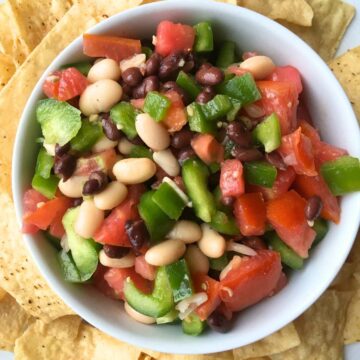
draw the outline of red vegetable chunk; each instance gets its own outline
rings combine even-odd
[[[29,224],[25,223],[24,219],[32,213],[37,210],[37,204],[39,203],[48,201],[48,199],[40,193],[33,189],[29,189],[24,193],[23,200],[23,211],[24,213],[23,218],[22,231],[23,233],[32,234],[36,233],[39,229],[38,227],[32,224]]]
[[[115,149],[110,149],[99,153],[97,153],[87,157],[83,157],[78,159],[75,171],[73,175],[76,176],[90,176],[91,173],[97,171],[102,171],[108,173],[113,166],[117,159]]]
[[[286,82],[292,83],[295,87],[297,91],[298,95],[299,94],[301,93],[303,89],[300,72],[294,67],[292,66],[284,66],[282,67],[276,67],[273,73],[269,76],[267,80],[275,81]]]
[[[218,163],[222,162],[224,159],[224,148],[212,135],[208,134],[197,134],[191,141],[191,145],[195,152],[198,157],[204,162],[208,165],[215,162]]]
[[[220,186],[221,192],[223,197],[236,197],[244,193],[245,189],[245,185],[243,173],[243,168],[242,163],[238,160],[232,159],[234,160],[226,160],[222,163],[221,167],[220,180]]]
[[[187,116],[183,102],[180,95],[175,91],[169,89],[164,95],[171,100],[171,105],[167,112],[166,116],[161,123],[166,127],[169,132],[175,132],[181,130],[183,126],[187,123]]]
[[[156,267],[147,263],[145,260],[145,255],[141,255],[136,257],[135,262],[135,271],[144,278],[150,280],[154,280],[156,276]]]

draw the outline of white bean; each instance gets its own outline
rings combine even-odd
[[[98,209],[105,210],[110,210],[120,204],[126,198],[128,191],[127,187],[123,184],[117,181],[111,181],[104,190],[99,193],[94,195],[94,201],[95,205]]]
[[[120,68],[118,64],[115,60],[111,59],[103,59],[95,64],[91,67],[87,76],[88,80],[93,83],[99,80],[105,79],[109,79],[117,81],[120,79],[121,73]]]
[[[111,149],[117,146],[118,142],[117,141],[113,141],[109,139],[104,135],[102,135],[96,143],[92,146],[91,151],[94,153],[104,152],[103,151]]]
[[[188,244],[196,242],[200,240],[202,236],[202,231],[200,226],[196,223],[192,221],[186,220],[178,220],[172,229],[167,235],[167,238],[177,239],[182,241],[186,244]]]
[[[221,257],[224,253],[226,249],[226,242],[223,236],[222,236],[217,232],[210,228],[210,226],[206,224],[201,224],[202,232],[202,238],[199,240],[198,245],[201,251],[207,256],[211,258],[217,258]]]
[[[102,223],[104,219],[104,211],[97,208],[92,200],[84,200],[80,206],[80,210],[77,218],[74,225],[74,229],[77,234],[85,238],[91,238]]]
[[[115,81],[110,79],[102,79],[88,86],[80,96],[79,107],[82,112],[85,116],[89,116],[93,114],[97,114],[103,112],[107,112],[121,99],[123,91],[121,85]]]
[[[146,158],[128,158],[116,162],[113,168],[113,172],[119,182],[126,184],[138,184],[144,182],[152,177],[156,172],[156,166],[154,162],[150,159]]]
[[[143,314],[142,314],[134,309],[126,302],[124,304],[124,308],[127,314],[132,318],[138,322],[145,324],[152,324],[156,322],[156,319]]]
[[[180,171],[180,167],[178,162],[177,160],[169,148],[165,150],[159,151],[153,153],[153,159],[167,174],[171,176],[175,176],[179,175]]]
[[[123,72],[129,68],[133,67],[137,67],[142,68],[145,63],[146,59],[146,55],[142,53],[143,54],[136,54],[131,57],[120,61],[120,66],[121,72]]]
[[[68,179],[69,180],[63,181],[65,180],[61,179],[58,185],[59,189],[61,193],[68,197],[73,198],[77,198],[82,197],[82,193],[83,187],[85,183],[88,179],[88,177],[84,176],[73,176]]]
[[[170,144],[170,137],[168,131],[160,124],[155,121],[148,114],[144,113],[143,114],[139,114],[136,118],[135,126],[139,136],[145,143],[148,146],[155,151],[160,151],[166,149]]]
[[[108,175],[111,179],[112,180],[116,180],[116,177],[113,172],[113,168],[112,168],[108,171]],[[116,155],[116,159],[115,163],[125,158],[122,155],[118,154]]]
[[[146,262],[151,265],[158,266],[168,265],[176,261],[181,258],[184,254],[186,250],[186,245],[182,241],[175,239],[170,239],[162,242],[152,247],[146,252],[145,257]],[[161,226],[161,224],[158,225]]]
[[[207,274],[209,270],[210,265],[209,264],[209,260],[202,252],[198,247],[197,245],[189,245],[184,256],[190,271],[193,274],[198,273]]]
[[[258,55],[260,56],[254,56],[249,58],[242,62],[239,66],[241,69],[249,71],[253,75],[256,80],[260,80],[265,78],[271,74],[274,71],[275,67],[274,63],[273,63],[272,59],[266,56],[262,56]]]
[[[135,262],[135,256],[133,252],[130,252],[126,255],[120,258],[112,258],[106,255],[106,253],[102,249],[99,254],[99,260],[101,264],[107,267],[116,268],[129,268],[134,266]]]
[[[119,142],[118,147],[119,152],[124,155],[129,155],[131,152],[131,150],[134,146],[134,144],[133,144],[124,137],[122,137]]]

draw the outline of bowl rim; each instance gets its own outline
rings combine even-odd
[[[272,20],[262,15],[247,9],[229,4],[216,2],[209,0],[200,0],[191,3],[181,0],[172,0],[152,3],[125,10],[97,24],[86,31],[88,33],[104,33],[103,29],[111,22],[117,21],[121,22],[130,14],[136,17],[140,17],[164,7],[170,10],[174,7],[182,7],[186,9],[191,9],[202,3],[224,13],[237,11],[244,16],[256,21],[260,21],[264,23],[273,31],[285,32],[286,36],[301,47],[305,54],[312,58],[312,61],[323,68],[341,98],[344,108],[348,114],[352,114],[353,120],[356,124],[356,118],[346,95],[343,89],[327,65],[313,49],[289,30]],[[59,283],[64,281],[53,274],[46,272],[41,253],[36,249],[32,235],[23,235],[24,241],[36,265],[52,290],[72,309],[83,318],[100,330],[114,337],[133,345],[163,352],[174,353],[174,349],[166,344],[159,345],[159,341],[154,345],[151,339],[147,341],[139,334],[134,334],[124,328],[118,333],[114,334],[109,331],[103,321],[99,321],[98,316],[83,306],[79,300],[68,291],[64,292]],[[22,221],[22,197],[23,193],[19,181],[22,172],[21,153],[22,140],[26,138],[25,129],[26,122],[30,120],[34,101],[39,98],[41,91],[41,85],[49,72],[54,70],[58,62],[73,48],[82,42],[82,34],[62,50],[53,60],[38,80],[31,93],[23,110],[18,126],[13,150],[12,169],[12,183],[13,195],[17,219],[20,226]],[[353,226],[348,232],[352,240],[347,242],[343,257],[339,262],[337,267],[333,269],[331,276],[306,297],[300,306],[287,317],[283,317],[280,321],[274,318],[274,324],[270,330],[259,332],[256,337],[241,347],[261,339],[277,331],[298,317],[312,305],[323,293],[338,273],[352,247],[360,220],[360,201],[358,205],[358,216],[354,217]],[[238,347],[235,337],[231,337],[231,340],[209,343],[206,352],[211,353],[228,350]],[[191,346],[191,351],[186,347],[176,347],[176,353],[183,354],[201,354],[205,351],[200,347]],[[360,131],[357,137],[360,144]]]

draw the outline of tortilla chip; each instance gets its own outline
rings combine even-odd
[[[360,290],[357,290],[351,300],[347,311],[346,318],[346,322],[344,330],[344,344],[350,344],[354,342],[360,341]]]
[[[339,0],[308,0],[314,12],[314,15],[311,28],[292,24],[286,21],[279,21],[285,26],[295,33],[311,46],[325,61],[332,59],[347,28],[355,14],[355,8],[348,4]]]
[[[343,87],[348,96],[359,121],[360,123],[360,46],[347,51],[344,55],[329,62],[329,66]],[[353,248],[356,249],[356,255],[353,251],[351,256],[355,256],[360,260],[360,237],[358,234],[356,246]]]
[[[188,355],[170,354],[160,353],[149,351],[144,350],[146,354],[148,354],[152,357],[157,360],[232,360],[234,359],[233,352],[231,351],[227,351],[218,353],[197,355]],[[204,351],[206,351],[205,348]]]
[[[7,294],[7,292],[1,288],[0,289],[0,302]]]
[[[281,20],[285,20],[291,23],[300,25],[305,26],[311,26],[314,13],[310,5],[304,0],[239,0],[238,5],[245,7],[262,14],[272,19]]]
[[[332,290],[327,290],[322,297],[299,318],[295,321],[295,325],[301,340],[301,344],[293,349],[271,356],[271,360],[307,360],[311,359],[322,360],[338,360],[343,358],[343,334],[347,308],[353,292],[340,292]]]
[[[28,327],[35,320],[32,316],[25,312],[11,296],[7,294],[0,302],[0,349],[9,351],[13,351],[16,339],[21,336]]]
[[[346,262],[343,266],[331,285],[330,288],[335,290],[342,291],[356,290],[359,286],[358,287],[358,282],[354,275],[354,272],[356,268],[356,263],[350,262]]]
[[[16,71],[16,66],[13,60],[10,56],[0,53],[0,91],[7,83]]]
[[[261,340],[249,345],[233,350],[234,358],[236,360],[244,360],[250,358],[258,357],[267,356],[281,352],[292,348],[300,344],[300,339],[293,323],[289,324],[280,330],[269,336]]]

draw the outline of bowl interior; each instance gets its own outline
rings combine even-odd
[[[352,194],[341,199],[342,219],[339,225],[332,225],[327,236],[312,253],[303,270],[292,273],[288,286],[278,294],[243,312],[237,318],[233,330],[226,335],[208,331],[197,339],[182,334],[181,327],[172,325],[148,326],[135,323],[124,314],[121,303],[106,298],[91,287],[64,283],[52,248],[41,235],[23,237],[40,270],[51,286],[75,312],[101,330],[121,340],[143,347],[165,352],[191,354],[217,352],[241,346],[256,341],[279,329],[298,316],[317,299],[330,283],[342,265],[350,249],[357,230],[360,214],[360,194]],[[139,38],[148,38],[154,33],[158,22],[165,19],[193,24],[203,20],[209,20],[213,23],[217,40],[229,39],[237,42],[239,50],[254,50],[272,57],[278,65],[292,64],[300,70],[303,78],[306,100],[315,123],[321,130],[323,138],[332,144],[345,148],[355,156],[360,156],[360,138],[358,126],[353,111],[343,91],[326,65],[305,43],[281,26],[262,16],[242,8],[206,1],[187,2],[175,0],[147,5],[117,15],[90,29],[91,33],[111,34]],[[29,187],[33,173],[38,145],[34,141],[40,133],[34,114],[35,102],[42,97],[41,86],[46,75],[61,65],[83,59],[81,38],[78,38],[59,55],[44,74],[35,88],[25,108],[17,134],[13,164],[13,189],[17,214],[20,222],[22,211],[21,201],[24,191]]]

